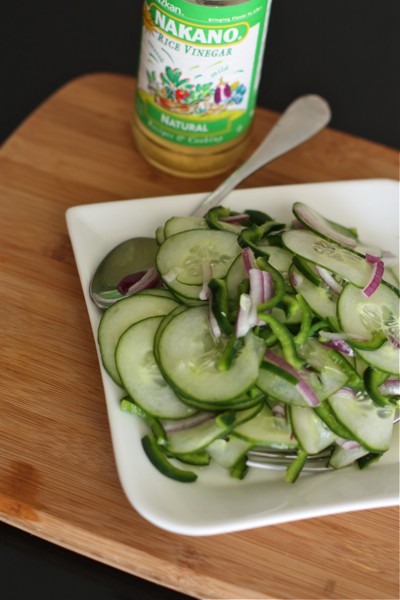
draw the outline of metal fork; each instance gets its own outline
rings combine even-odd
[[[246,462],[247,466],[279,471],[285,471],[287,467],[297,456],[296,451],[283,451],[259,447],[261,448],[254,448],[248,452],[248,458]],[[327,465],[332,452],[332,448],[327,448],[319,453],[309,456],[306,463],[302,469],[303,472],[323,472],[333,470],[333,468]]]
[[[290,463],[298,456],[296,450],[290,451],[261,447],[253,448],[248,452],[248,457],[246,462],[247,466],[271,470],[281,471],[285,471]],[[332,471],[336,469],[329,466],[328,462],[332,453],[332,447],[329,447],[316,454],[309,455],[306,463],[302,469],[302,472],[314,472],[312,473]],[[400,415],[397,415],[393,422],[395,424],[399,423],[400,419]]]

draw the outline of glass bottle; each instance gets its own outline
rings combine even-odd
[[[145,0],[143,4],[142,37],[136,97],[132,120],[133,133],[138,149],[149,162],[164,171],[180,177],[201,178],[210,177],[228,170],[239,161],[248,142],[254,112],[272,0]]]

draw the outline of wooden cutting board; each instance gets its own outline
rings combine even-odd
[[[129,123],[135,83],[130,77],[96,73],[70,82],[41,106],[9,139],[1,151],[0,174],[0,264],[1,327],[0,512],[4,521],[67,548],[133,574],[199,598],[325,599],[370,598],[398,598],[398,512],[395,507],[309,520],[238,533],[202,538],[190,538],[165,532],[148,523],[131,508],[121,489],[115,468],[95,347],[65,224],[65,209],[76,204],[212,190],[223,178],[195,181],[173,178],[152,168],[138,155],[132,142]],[[398,178],[398,156],[396,151],[332,130],[326,130],[311,141],[252,176],[242,187],[377,177]],[[278,116],[266,110],[257,110],[253,146],[261,140]]]

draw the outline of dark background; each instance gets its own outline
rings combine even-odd
[[[280,112],[298,95],[311,92],[320,94],[328,100],[333,110],[332,127],[396,148],[400,148],[400,91],[399,78],[400,0],[273,0],[269,31],[258,104]],[[141,15],[141,0],[3,0],[0,21],[1,88],[0,93],[0,141],[5,140],[30,112],[59,87],[73,78],[90,72],[105,71],[134,75],[137,70]],[[1,595],[5,600],[48,599],[145,600],[149,599],[180,600],[182,596],[71,553],[5,525],[0,525],[0,567]]]
[[[280,111],[298,95],[309,92],[322,94],[331,104],[333,111],[332,127],[400,149],[400,121],[399,117],[400,95],[399,75],[400,0],[273,0],[259,100],[261,106]],[[1,79],[0,140],[4,140],[35,107],[60,86],[78,75],[96,71],[108,71],[133,75],[137,72],[141,17],[141,0],[2,0],[0,40],[2,62]]]

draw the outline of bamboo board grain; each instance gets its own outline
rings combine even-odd
[[[131,138],[129,122],[135,83],[131,77],[94,73],[68,83],[31,115],[5,144],[0,154],[0,265],[1,325],[0,514],[3,521],[97,560],[197,598],[322,599],[375,599],[398,598],[398,512],[396,508],[358,512],[213,537],[189,538],[161,531],[141,518],[128,504],[117,478],[95,348],[65,224],[65,209],[76,204],[212,190],[223,177],[193,181],[174,178],[153,169],[137,154]],[[327,129],[311,141],[252,176],[242,187],[255,187],[278,184],[398,176],[398,154],[394,150]],[[252,145],[259,142],[277,118],[275,113],[258,109]]]

